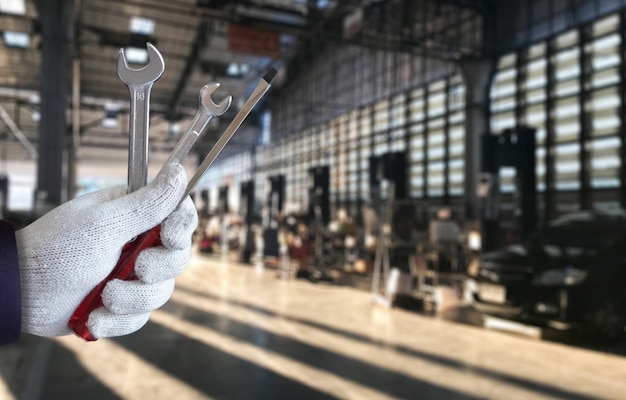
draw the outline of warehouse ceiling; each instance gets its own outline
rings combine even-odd
[[[165,58],[166,71],[152,88],[151,107],[150,144],[151,152],[170,152],[180,133],[190,124],[198,105],[199,90],[205,83],[220,82],[221,88],[213,94],[216,102],[231,94],[234,100],[229,112],[214,122],[197,151],[205,153],[270,66],[279,69],[275,91],[289,78],[289,66],[299,54],[325,42],[341,40],[353,44],[451,59],[468,56],[479,57],[484,49],[459,27],[469,21],[474,24],[496,0],[401,1],[273,0],[74,0],[74,14],[68,23],[70,54],[79,62],[80,106],[80,147],[86,155],[100,149],[127,151],[129,92],[116,73],[116,61],[121,48],[129,60],[136,52],[141,58],[146,42],[153,43]],[[0,0],[0,26],[4,35],[0,47],[0,92],[2,143],[12,143],[24,151],[8,152],[20,157],[29,157],[29,143],[37,149],[39,95],[41,68],[41,17],[33,0],[26,0],[23,5],[7,0]],[[261,118],[253,114],[224,153],[238,152],[256,145]],[[364,9],[363,27],[357,34],[346,35],[346,25]],[[401,19],[395,24],[369,23],[379,21],[387,6]],[[70,125],[72,82],[71,77],[68,83],[68,125]],[[145,59],[130,66],[138,69],[145,64]]]

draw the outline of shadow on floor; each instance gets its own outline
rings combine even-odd
[[[253,363],[244,360],[174,332],[158,324],[149,323],[136,334],[112,339],[118,344],[133,352],[156,367],[190,385],[212,398],[219,399],[328,399],[334,398],[313,388],[316,385],[306,386]]]
[[[162,309],[204,327],[255,345],[262,343],[268,350],[332,373],[345,379],[377,389],[397,398],[410,398],[416,393],[421,393],[420,398],[445,398],[466,397],[456,392],[417,380],[404,374],[378,367],[317,347],[280,335],[265,331],[257,327],[239,322],[224,316],[180,304],[171,299]],[[254,311],[266,316],[274,317],[308,326],[364,343],[391,349],[399,353],[456,369],[497,380],[545,395],[561,398],[576,399],[588,399],[580,394],[479,367],[474,367],[453,359],[416,350],[402,346],[390,345],[359,334],[304,319],[281,315],[265,308],[229,299],[225,300],[209,294],[201,294],[217,301],[222,301]],[[262,335],[263,341],[257,340]]]
[[[85,368],[73,353],[54,340],[28,335],[23,335],[19,343],[14,346],[20,346],[20,359],[10,377],[3,377],[14,397],[20,400],[57,399],[72,400],[86,399],[93,400],[116,400],[121,398],[104,385]]]

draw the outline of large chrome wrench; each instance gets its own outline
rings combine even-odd
[[[117,73],[121,80],[128,86],[131,97],[130,102],[128,184],[127,192],[131,193],[147,184],[148,154],[149,113],[150,91],[154,82],[163,74],[165,67],[164,59],[154,46],[148,43],[147,48],[150,62],[144,68],[136,70],[129,68],[123,51],[121,49],[117,61]],[[135,279],[134,270],[134,262],[138,254],[132,252],[140,239],[139,237],[124,246],[119,260],[114,268],[108,276],[91,290],[89,294],[83,299],[68,321],[68,326],[78,335],[87,340],[92,341],[96,339],[87,328],[87,323],[90,313],[103,305],[101,295],[106,284],[113,279]]]
[[[147,184],[148,164],[149,105],[150,101],[150,92],[154,82],[160,78],[165,69],[165,63],[161,54],[151,43],[147,43],[149,62],[146,66],[140,69],[130,69],[126,60],[123,49],[120,49],[117,62],[117,73],[120,79],[128,86],[130,94],[129,141],[128,172],[128,193],[133,192]]]

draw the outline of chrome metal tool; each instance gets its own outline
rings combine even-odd
[[[227,96],[220,104],[216,104],[211,97],[212,93],[220,87],[220,83],[208,83],[201,88],[199,96],[199,107],[190,126],[182,136],[163,167],[174,162],[181,163],[193,146],[210,121],[215,116],[219,116],[225,113],[229,107],[232,101],[232,96]]]
[[[120,79],[129,87],[130,96],[129,141],[128,172],[128,193],[133,192],[147,184],[148,164],[149,105],[151,89],[155,81],[161,77],[165,69],[165,63],[161,54],[151,43],[147,43],[149,62],[146,66],[140,69],[131,69],[128,65],[123,49],[120,49],[117,62],[117,73]]]

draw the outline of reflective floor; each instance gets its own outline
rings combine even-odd
[[[72,336],[49,340],[26,335],[21,343],[0,348],[0,399],[169,399],[479,399],[620,399],[626,392],[626,359],[617,346],[609,349],[586,348],[566,340],[544,340],[532,335],[499,331],[479,326],[469,312],[455,304],[443,308],[439,317],[399,308],[389,309],[372,304],[369,291],[325,283],[278,279],[275,270],[227,263],[218,256],[195,255],[188,269],[177,279],[177,288],[170,302],[152,315],[150,322],[138,334],[87,344]]]

